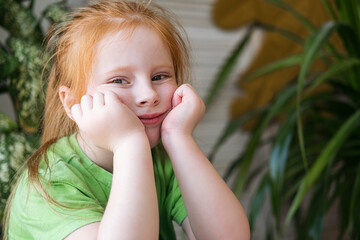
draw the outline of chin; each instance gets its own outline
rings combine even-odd
[[[160,138],[156,139],[149,139],[150,144],[151,148],[155,147],[160,141]]]
[[[155,147],[160,141],[160,130],[158,129],[146,129],[146,133],[150,144],[151,148]]]

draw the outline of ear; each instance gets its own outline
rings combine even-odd
[[[70,89],[71,88],[69,88],[65,86],[60,86],[59,91],[59,97],[61,101],[65,111],[69,118],[70,118],[73,120],[71,112],[71,108],[76,102],[74,97]]]

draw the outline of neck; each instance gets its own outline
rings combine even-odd
[[[83,138],[79,132],[77,135],[77,140],[82,150],[90,160],[91,160],[96,164],[111,173],[112,173],[113,169],[113,153],[107,150],[98,147],[93,144],[92,142],[86,141],[84,137]]]

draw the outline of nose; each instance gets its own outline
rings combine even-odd
[[[152,85],[148,85],[144,86],[140,86],[136,94],[136,104],[141,107],[148,106],[155,106],[159,104],[160,100],[159,96],[156,90]]]

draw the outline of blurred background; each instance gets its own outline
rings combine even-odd
[[[252,239],[360,239],[359,224],[360,197],[359,130],[360,117],[358,96],[360,91],[359,64],[360,4],[355,0],[344,1],[316,0],[152,0],[176,13],[187,32],[193,51],[194,78],[192,84],[206,103],[207,111],[203,120],[196,129],[194,135],[201,148],[238,197],[248,214],[252,231]],[[0,136],[0,214],[10,190],[11,178],[25,157],[37,147],[39,120],[42,111],[41,70],[46,56],[39,57],[42,36],[51,23],[61,21],[62,14],[74,8],[86,5],[90,1],[80,0],[56,1],[0,0]],[[181,229],[177,228],[179,239],[185,239]]]

